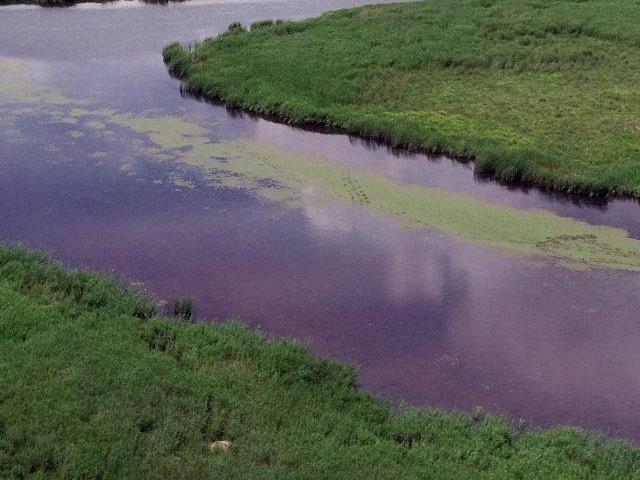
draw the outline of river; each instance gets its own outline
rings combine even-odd
[[[131,2],[65,8],[1,7],[0,17],[0,241],[44,249],[68,265],[100,270],[134,283],[167,302],[184,295],[192,296],[198,319],[236,318],[269,334],[306,341],[312,351],[357,365],[362,387],[393,402],[470,410],[478,405],[537,427],[575,425],[640,443],[640,277],[638,265],[626,266],[613,246],[605,251],[612,258],[599,265],[603,250],[584,256],[585,245],[548,251],[508,228],[514,219],[574,230],[611,235],[634,251],[640,232],[640,206],[633,200],[605,201],[547,193],[536,189],[502,185],[474,176],[473,166],[442,157],[395,151],[373,143],[332,132],[297,129],[181,95],[178,81],[168,76],[160,54],[163,46],[175,40],[193,42],[222,32],[231,21],[308,17],[329,10],[372,1],[217,1],[154,5]],[[397,203],[376,202],[375,193],[385,189],[397,196]],[[505,230],[505,243],[484,231]],[[427,204],[439,210],[422,215]]]

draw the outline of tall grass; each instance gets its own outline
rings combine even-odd
[[[225,35],[201,43],[192,53],[185,53],[178,44],[169,45],[163,53],[169,68],[194,92],[296,123],[318,123],[342,128],[348,132],[381,139],[397,146],[445,153],[475,160],[478,173],[491,174],[503,181],[532,183],[553,189],[595,194],[640,195],[640,29],[640,11],[635,0],[534,0],[435,0],[426,2],[379,5],[338,11],[305,21],[263,25],[238,35]]]
[[[310,355],[299,344],[266,339],[236,322],[203,325],[155,316],[155,303],[99,274],[67,271],[44,256],[16,248],[0,248],[0,478],[96,479],[103,478],[327,479],[592,479],[632,479],[640,477],[640,452],[621,442],[604,441],[599,437],[570,429],[523,433],[500,418],[478,412],[471,416],[428,409],[393,412],[387,405],[357,389],[354,369]]]

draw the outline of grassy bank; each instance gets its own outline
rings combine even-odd
[[[296,123],[316,123],[339,127],[353,133],[384,139],[390,144],[475,159],[477,170],[508,182],[528,182],[559,190],[640,196],[640,29],[640,11],[635,0],[530,0],[435,0],[427,2],[372,6],[329,13],[315,19],[298,22],[260,22],[249,29],[234,24],[227,33],[188,49],[173,43],[163,51],[168,67],[193,92]]]
[[[454,479],[631,479],[640,476],[640,452],[620,442],[605,442],[575,430],[559,429],[538,433],[518,433],[500,418],[479,415],[471,416],[428,410],[393,413],[386,405],[356,389],[354,370],[307,354],[298,344],[267,340],[239,324],[197,325],[156,316],[153,302],[97,274],[69,272],[40,255],[15,248],[0,248],[0,478],[261,478],[402,479],[423,478]],[[209,449],[212,442],[224,440],[232,442],[229,451]]]

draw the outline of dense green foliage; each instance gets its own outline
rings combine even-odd
[[[239,27],[187,50],[175,43],[163,51],[169,67],[194,92],[297,123],[319,123],[344,128],[349,132],[380,138],[398,146],[449,153],[464,158],[475,158],[477,171],[493,175],[502,180],[531,182],[555,189],[640,196],[640,4],[635,0],[433,0],[418,3],[383,5],[337,11],[307,21],[259,25],[248,32]]]
[[[426,478],[451,479],[631,479],[640,476],[640,452],[620,442],[603,442],[592,436],[567,428],[538,433],[517,433],[500,418],[480,415],[471,416],[428,410],[393,413],[386,405],[356,389],[353,369],[308,355],[300,345],[281,341],[268,341],[239,324],[201,325],[155,317],[154,305],[139,294],[97,274],[67,271],[44,256],[15,248],[0,248],[0,478],[254,478],[401,479]],[[230,440],[230,451],[210,450],[211,441]]]

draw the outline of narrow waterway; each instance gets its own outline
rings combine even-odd
[[[559,424],[576,425],[640,443],[640,239],[640,206],[633,200],[599,201],[501,185],[474,176],[472,167],[444,158],[399,152],[344,135],[296,129],[180,95],[179,83],[168,75],[159,52],[170,41],[197,41],[222,31],[233,21],[304,17],[373,1],[227,1],[221,0],[157,6],[129,2],[58,9],[0,7],[0,241],[48,250],[69,265],[100,270],[137,283],[164,301],[191,295],[200,318],[237,318],[270,334],[303,339],[313,351],[358,365],[363,387],[392,401],[469,410],[478,405],[495,412],[527,419],[535,428]],[[544,230],[542,242],[518,222]]]

